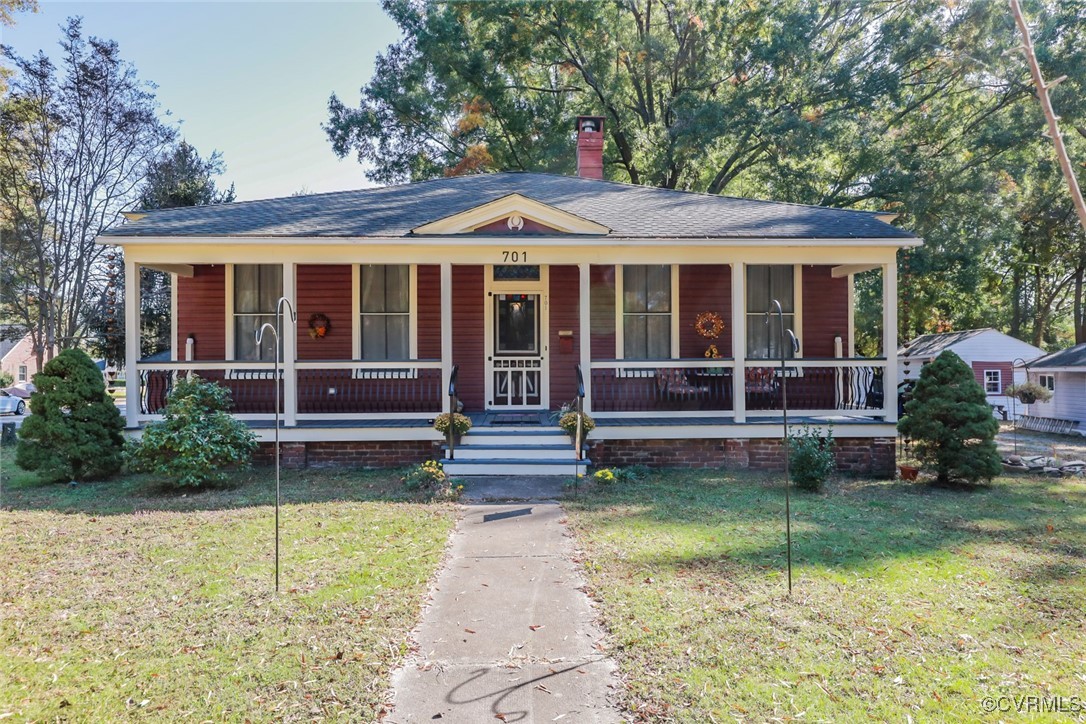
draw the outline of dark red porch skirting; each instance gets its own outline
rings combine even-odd
[[[589,457],[597,467],[643,464],[652,467],[677,467],[768,470],[784,470],[781,441],[770,439],[687,439],[683,440],[606,440],[590,442]],[[282,442],[281,455],[282,466],[291,469],[330,467],[379,468],[401,467],[442,457],[441,444],[425,441],[343,441],[327,442]],[[895,473],[895,440],[891,438],[844,438],[835,440],[836,468],[840,472],[854,475],[893,478]],[[261,443],[253,462],[259,465],[271,465],[274,460],[273,443]]]

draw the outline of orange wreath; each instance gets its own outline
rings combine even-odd
[[[714,339],[720,336],[724,329],[724,322],[720,315],[714,312],[706,311],[697,315],[694,326],[699,335],[708,339]]]

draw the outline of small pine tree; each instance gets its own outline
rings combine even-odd
[[[257,444],[255,437],[245,424],[228,414],[231,403],[229,389],[194,376],[179,379],[167,399],[162,421],[147,425],[140,441],[130,445],[127,455],[130,466],[135,470],[149,472],[163,477],[177,487],[193,487],[225,480],[227,468],[248,467]]]
[[[118,472],[122,466],[123,434],[124,423],[114,401],[107,395],[102,375],[96,364],[80,349],[67,349],[49,361],[34,379],[36,390],[30,398],[31,414],[20,428],[16,459],[17,466],[38,473],[42,478],[51,481],[83,481],[108,477]]]
[[[946,484],[952,479],[973,483],[990,479],[1000,472],[1001,466],[994,439],[998,429],[984,391],[976,381],[972,370],[955,354],[948,350],[924,367],[898,426],[900,434],[914,441],[916,453],[920,460],[935,467],[939,484]]]

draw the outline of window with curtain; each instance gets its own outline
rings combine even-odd
[[[781,323],[772,300],[778,300],[782,307],[784,328],[795,330],[794,267],[790,265],[751,265],[747,267],[746,284],[746,295],[747,359],[780,359]],[[784,332],[784,357],[791,359],[794,355],[788,335]]]
[[[276,305],[283,292],[283,266],[279,265],[238,264],[234,266],[234,360],[274,361],[276,356],[275,335],[265,334],[261,346],[256,344],[256,333],[264,323],[276,324]]]
[[[361,359],[369,361],[406,360],[410,358],[410,265],[362,265],[360,274],[361,292]]]
[[[624,265],[622,269],[623,279],[622,319],[623,329],[623,355],[626,360],[671,358],[672,301],[671,265]]]

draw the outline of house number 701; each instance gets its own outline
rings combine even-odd
[[[522,262],[527,263],[527,251],[512,251],[504,250],[502,253],[504,263],[520,263]]]

